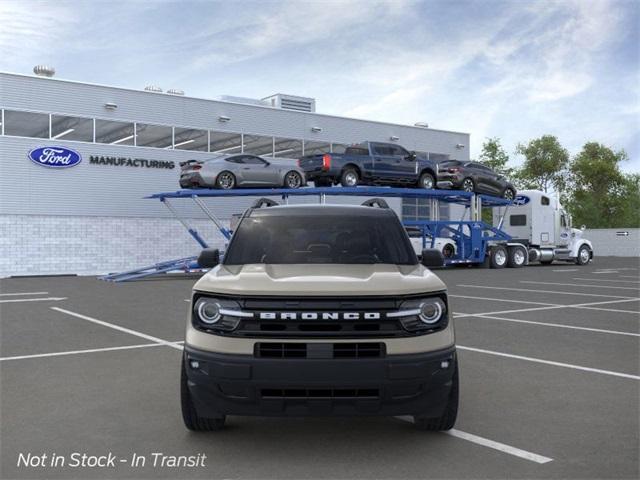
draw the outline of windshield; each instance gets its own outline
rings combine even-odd
[[[246,218],[240,223],[224,258],[224,265],[235,265],[265,263],[272,264],[376,264],[416,265],[417,259],[408,238],[397,217],[393,216],[368,215],[355,217],[351,216],[325,215],[299,216],[266,215]]]

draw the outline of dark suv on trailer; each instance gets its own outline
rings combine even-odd
[[[516,194],[516,190],[513,184],[503,175],[482,164],[477,162],[453,160],[447,160],[439,163],[438,168],[438,188],[448,188],[503,197],[509,200],[513,200]]]
[[[412,415],[418,428],[441,431],[454,427],[458,402],[458,371],[452,321],[445,284],[424,265],[443,264],[440,252],[425,250],[419,263],[407,235],[395,213],[379,200],[380,208],[369,206],[276,206],[249,209],[241,219],[221,264],[217,250],[204,250],[199,260],[202,267],[214,267],[195,284],[187,324],[182,370],[182,411],[185,424],[190,430],[216,430],[223,426],[227,415],[295,416],[318,415]]]

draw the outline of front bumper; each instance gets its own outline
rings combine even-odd
[[[221,415],[296,416],[350,415],[422,415],[436,418],[443,413],[449,396],[456,362],[455,347],[428,353],[389,356],[378,358],[333,359],[259,358],[247,355],[235,355],[211,353],[185,346],[185,366],[190,394],[199,416],[206,417],[217,417]],[[197,361],[197,368],[192,368],[193,361]],[[443,368],[443,362],[449,365]]]

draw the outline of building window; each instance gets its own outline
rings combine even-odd
[[[273,156],[273,137],[269,137],[256,135],[244,135],[244,153],[263,156]]]
[[[49,114],[4,110],[4,135],[17,136],[49,139]]]
[[[206,130],[202,130],[183,128],[176,127],[174,130],[174,148],[182,150],[203,151],[208,151],[208,133]]]
[[[95,141],[98,143],[125,145],[134,145],[134,123],[96,119],[95,124]]]
[[[59,115],[54,114],[51,118],[51,139],[56,139],[89,142],[93,142],[93,119]]]
[[[242,135],[235,133],[210,131],[210,153],[229,154],[242,153]]]
[[[274,140],[274,157],[284,158],[297,159],[302,157],[302,141],[294,139],[280,138],[276,137]]]
[[[173,144],[173,136],[172,127],[163,126],[157,125],[136,123],[136,146],[152,147],[159,148],[171,148]]]
[[[308,141],[304,140],[304,155],[311,155],[329,153],[331,150],[331,144],[326,142],[320,142]]]

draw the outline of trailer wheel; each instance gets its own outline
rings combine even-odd
[[[590,262],[591,256],[591,252],[588,246],[587,245],[583,245],[578,249],[578,254],[576,260],[576,264],[581,265],[585,265]]]
[[[508,257],[507,266],[511,268],[518,268],[522,267],[526,264],[527,254],[524,248],[517,246],[512,247],[508,247]]]
[[[450,244],[448,243],[443,246],[442,251],[444,257],[448,259],[453,257],[455,253],[455,248]]]
[[[490,255],[490,267],[496,269],[500,268],[504,268],[507,264],[508,260],[508,255],[507,250],[504,246],[500,245],[496,245],[491,248]]]

